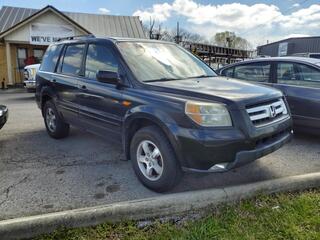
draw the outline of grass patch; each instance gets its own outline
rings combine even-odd
[[[102,224],[95,227],[72,229],[61,229],[51,234],[41,236],[36,240],[94,240],[117,239],[157,239],[161,240],[174,239],[184,239],[188,240],[201,239],[230,239],[234,240],[253,239],[299,239],[303,240],[310,239],[320,239],[320,190],[313,190],[295,194],[285,193],[267,196],[260,196],[250,200],[245,200],[232,205],[223,205],[206,211],[207,215],[199,220],[191,221],[186,221],[182,224],[154,222],[150,227],[139,228],[136,222],[124,222],[115,224],[109,223]]]

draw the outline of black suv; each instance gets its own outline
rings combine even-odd
[[[203,62],[176,44],[158,41],[130,39],[79,37],[61,41],[50,46],[46,52],[41,66],[36,78],[36,99],[44,118],[48,134],[54,138],[65,138],[68,134],[70,124],[113,140],[121,142],[127,159],[131,159],[135,173],[143,184],[149,188],[159,192],[168,190],[174,186],[182,175],[182,171],[211,172],[225,171],[252,161],[276,150],[289,141],[292,135],[292,124],[286,101],[280,91],[271,88],[218,77],[216,73]]]

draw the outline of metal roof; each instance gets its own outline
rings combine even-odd
[[[138,38],[146,38],[139,17],[131,16],[119,16],[100,14],[77,13],[73,12],[60,12],[87,30],[91,33],[97,36],[121,37]],[[0,10],[0,34],[8,30],[24,20],[42,10],[43,9],[35,9],[15,7],[7,6],[3,6]],[[52,9],[56,10],[55,8]]]
[[[287,38],[273,42],[268,43],[263,45],[258,46],[258,47],[262,47],[275,44],[283,42],[285,42],[293,40],[303,40],[316,39],[320,39],[320,36],[304,36],[306,37],[300,36],[302,37],[293,37]]]

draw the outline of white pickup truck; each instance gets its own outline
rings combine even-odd
[[[40,64],[32,64],[34,65],[29,65],[25,67],[24,68],[24,86],[27,90],[29,92],[35,91],[36,87],[36,79],[35,79],[37,71],[39,70],[40,66]]]

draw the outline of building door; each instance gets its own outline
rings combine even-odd
[[[28,56],[27,53],[27,48],[17,48],[17,68],[15,70],[15,83],[22,83],[23,78],[24,68],[26,65],[26,61]]]

